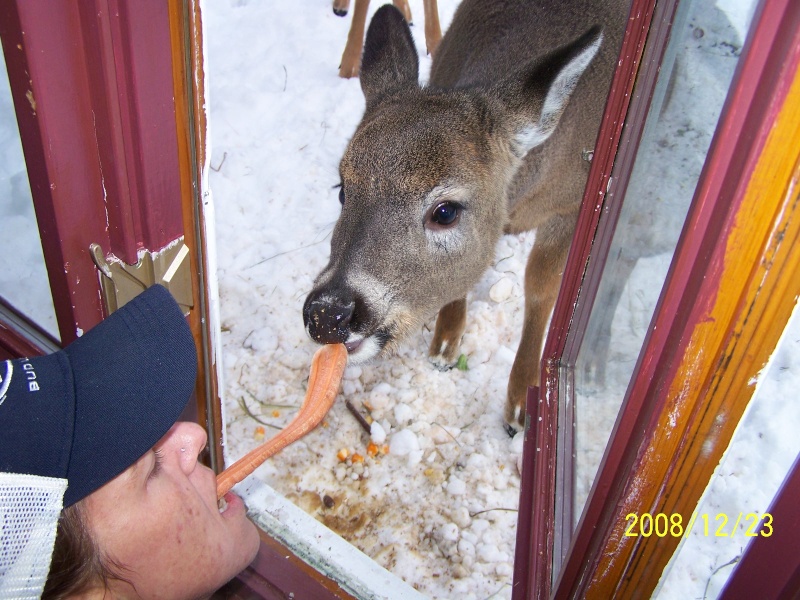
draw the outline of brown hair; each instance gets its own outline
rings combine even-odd
[[[102,558],[87,526],[81,501],[62,511],[58,524],[56,537],[49,575],[42,596],[42,600],[59,600],[69,598],[79,594],[84,594],[96,588],[108,589],[107,582],[111,579],[117,578]]]

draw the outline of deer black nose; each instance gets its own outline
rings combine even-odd
[[[305,326],[311,338],[317,342],[324,344],[345,342],[349,335],[349,325],[353,316],[355,305],[354,300],[344,300],[321,296],[316,297],[312,295],[307,298],[303,312]]]

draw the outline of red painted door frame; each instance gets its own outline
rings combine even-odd
[[[68,343],[103,319],[97,272],[88,247],[94,243],[128,264],[136,264],[139,249],[158,251],[183,234],[182,212],[172,64],[164,58],[172,56],[167,2],[146,0],[131,3],[114,0],[97,0],[76,2],[45,0],[0,0],[0,31],[62,343]]]
[[[136,264],[140,250],[158,251],[183,235],[196,263],[205,263],[202,200],[198,182],[205,162],[200,13],[196,3],[188,1],[138,0],[134,3],[117,0],[0,0],[0,30],[62,343],[67,344],[104,318],[98,274],[89,249],[91,243],[129,264]],[[221,593],[230,598],[285,598],[297,593],[316,598],[352,598],[335,582],[317,571],[265,533],[256,561]],[[219,403],[216,384],[213,344],[208,343],[207,292],[201,270],[196,265],[193,274],[195,307],[188,318],[195,334],[202,375],[198,381],[199,422],[207,421],[212,464],[221,467]],[[25,336],[38,327],[16,314],[16,323],[0,322],[0,359],[39,354],[54,350],[54,344],[36,344],[36,335]],[[205,415],[201,397],[211,398]]]
[[[559,365],[567,352],[567,338],[573,325],[578,322],[585,328],[591,303],[586,297],[585,277],[590,259],[598,249],[593,244],[627,116],[628,110],[654,13],[656,0],[633,0],[628,23],[620,52],[620,60],[612,82],[587,182],[583,203],[543,352],[541,378],[542,388],[530,388],[527,401],[528,423],[524,445],[523,464],[512,598],[517,599],[547,597],[551,586],[555,542],[556,450],[559,442],[557,389]]]

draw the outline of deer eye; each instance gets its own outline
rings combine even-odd
[[[444,228],[453,226],[457,222],[463,208],[460,204],[448,201],[436,205],[430,214],[429,220],[435,227]]]
[[[342,185],[340,185],[339,190],[339,201],[342,206],[344,205],[345,201],[345,196],[344,189]]]

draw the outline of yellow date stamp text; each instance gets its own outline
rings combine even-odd
[[[768,513],[761,514],[739,512],[735,519],[730,518],[727,513],[719,513],[714,516],[705,513],[699,514],[693,513],[686,527],[681,514],[649,513],[638,514],[630,512],[625,518],[626,522],[625,537],[681,537],[688,536],[694,528],[699,528],[702,536],[727,537],[733,538],[736,534],[745,537],[770,537],[773,532],[773,516]],[[743,531],[738,527],[742,523]]]

